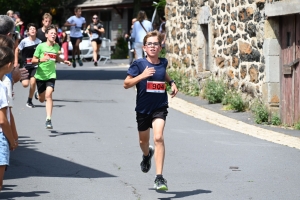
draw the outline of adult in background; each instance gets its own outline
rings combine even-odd
[[[103,25],[99,19],[97,15],[93,15],[92,22],[90,25],[88,25],[86,32],[87,33],[89,34],[93,50],[94,67],[95,66],[99,65],[97,63],[99,50],[102,42],[102,38],[101,36],[105,31],[103,27],[104,27]]]
[[[164,16],[161,16],[160,19],[161,23],[159,28],[159,32],[162,32],[162,28],[163,24],[167,23],[166,22],[166,20]]]
[[[42,24],[43,26],[37,30],[37,35],[35,36],[43,42],[46,42],[47,40],[46,36],[45,35],[45,31],[52,23],[52,15],[48,13],[45,13],[42,18]],[[60,44],[59,39],[60,38],[56,37],[55,42],[58,44]]]
[[[16,37],[15,27],[15,23],[11,17],[6,15],[0,15],[0,35],[5,35],[9,37],[14,41],[15,41]],[[8,78],[12,81],[12,84],[17,83],[22,78],[24,78],[28,76],[28,73],[26,69],[24,68],[20,69],[19,66],[17,66],[15,65],[12,72],[13,73],[7,74]]]
[[[72,59],[72,64],[75,69],[76,65],[76,62],[75,57],[77,54],[77,61],[80,66],[84,65],[83,64],[80,58],[80,52],[79,45],[81,42],[83,37],[82,30],[83,28],[83,31],[86,27],[86,22],[85,18],[81,16],[82,10],[81,12],[81,8],[76,7],[74,10],[75,15],[68,18],[64,26],[69,26],[70,28],[70,38],[73,48],[72,53],[73,61]]]
[[[134,38],[134,45],[136,57],[136,59],[139,59],[144,57],[143,54],[144,53],[143,48],[143,40],[147,33],[153,30],[152,25],[152,24],[148,19],[146,14],[145,11],[139,11],[138,15],[137,16],[137,20],[133,25],[133,29],[131,37]]]

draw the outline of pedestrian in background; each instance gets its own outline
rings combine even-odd
[[[102,24],[97,15],[93,15],[92,20],[92,21],[88,26],[86,30],[86,33],[90,34],[89,35],[93,50],[94,67],[98,65],[98,54],[101,52],[99,52],[102,41],[102,34],[105,32],[103,24]]]
[[[86,26],[86,22],[85,18],[81,16],[82,13],[81,8],[76,7],[74,10],[74,16],[69,17],[64,25],[65,26],[69,26],[70,28],[70,40],[72,44],[73,49],[72,51],[72,55],[73,61],[72,59],[72,64],[75,69],[76,66],[76,59],[78,63],[81,66],[83,66],[83,64],[80,58],[80,54],[81,54],[80,50],[79,45],[82,41],[83,36],[82,31],[83,30],[85,30]],[[77,54],[77,59],[74,58]]]
[[[136,59],[139,59],[144,57],[143,44],[143,40],[147,33],[151,31],[152,31],[152,24],[148,19],[146,14],[145,11],[139,11],[138,15],[137,16],[137,20],[133,25],[133,29],[131,37],[135,38],[134,39],[134,44]]]

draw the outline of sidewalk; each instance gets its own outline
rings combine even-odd
[[[179,92],[176,97],[186,101],[202,108],[204,108],[227,117],[243,122],[250,125],[279,133],[295,137],[300,138],[300,131],[298,130],[293,130],[289,128],[279,127],[278,126],[266,125],[256,124],[254,121],[254,117],[251,112],[238,112],[227,110],[222,110],[222,104],[209,104],[207,100],[202,99],[199,97],[194,97],[185,95]],[[104,61],[101,61],[98,65],[98,67],[109,67],[111,66],[129,68],[128,59],[111,59],[113,60],[109,60],[104,64],[103,65]],[[84,62],[89,66],[93,66],[93,62]]]

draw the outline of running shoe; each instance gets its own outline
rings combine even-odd
[[[140,165],[141,167],[142,172],[147,173],[151,168],[151,158],[153,157],[154,153],[154,149],[150,144],[149,149],[149,155],[145,157],[143,154],[142,158],[143,156],[143,159]]]
[[[38,100],[38,92],[37,90],[34,94],[35,99]]]
[[[30,108],[34,108],[35,106],[32,102],[28,102],[27,101],[26,106]]]
[[[74,60],[72,60],[72,64],[73,68],[76,68],[76,61]]]
[[[50,119],[47,119],[45,125],[47,130],[48,129],[53,129],[53,127]]]
[[[95,60],[94,65],[94,66],[98,66],[98,64]]]
[[[81,60],[82,59],[77,59],[78,64],[81,66],[83,66],[83,64]]]
[[[154,189],[159,190],[167,191],[168,190],[167,181],[167,180],[162,177],[156,177],[155,181],[154,182]]]

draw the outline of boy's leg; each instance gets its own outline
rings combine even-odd
[[[165,120],[164,120],[160,118],[155,118],[152,123],[153,129],[155,149],[155,154],[156,170],[156,174],[157,174],[161,175],[163,171],[164,160],[165,156],[165,149],[163,133],[165,124]]]
[[[26,88],[29,86],[29,81],[30,83],[29,79],[23,79],[24,80],[21,80],[22,85],[25,89]]]
[[[32,100],[35,91],[36,83],[36,79],[33,77],[31,77],[30,79],[30,83],[29,98],[31,98]]]
[[[0,192],[2,190],[3,184],[4,175],[6,166],[5,165],[1,165],[3,166],[0,166]]]
[[[47,119],[51,119],[53,106],[52,94],[54,90],[53,87],[48,86],[46,89],[45,93],[46,105],[46,109]]]
[[[150,132],[150,128],[146,129],[148,130],[143,131],[139,131],[139,137],[140,147],[142,151],[144,156],[148,156],[149,154],[149,146]]]

